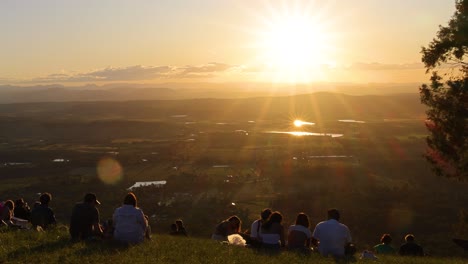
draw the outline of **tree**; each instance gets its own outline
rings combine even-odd
[[[468,52],[468,0],[456,0],[456,10],[446,27],[440,26],[436,36],[427,47],[422,47],[422,61],[427,69],[425,73],[432,73],[430,85],[423,84],[420,88],[420,98],[422,103],[428,106],[426,126],[430,133],[426,140],[428,148],[426,158],[431,164],[434,171],[437,175],[462,180],[468,180],[468,64],[465,56]],[[439,74],[437,70],[444,70],[444,75]]]

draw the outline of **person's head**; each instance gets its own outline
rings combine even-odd
[[[137,207],[137,199],[134,193],[132,192],[130,192],[125,196],[123,204],[127,205],[131,205],[135,207]]]
[[[261,213],[261,219],[264,221],[266,221],[269,217],[271,215],[272,211],[270,208],[266,208],[262,210]]]
[[[227,219],[233,229],[237,230],[239,233],[241,229],[241,221],[239,217],[235,215],[233,216],[232,216]]]
[[[338,221],[339,221],[340,217],[340,213],[339,212],[336,208],[332,208],[327,211],[328,219],[334,219]]]
[[[171,229],[171,231],[176,232],[178,231],[178,228],[176,223],[172,223],[170,227]]]
[[[176,224],[178,228],[184,227],[184,224],[182,220],[181,219],[177,219],[175,222],[175,224]]]
[[[383,234],[380,240],[382,242],[380,243],[386,244],[390,244],[392,240],[392,236],[391,238],[390,234]]]
[[[9,208],[9,210],[13,210],[14,208],[14,204],[12,200],[7,200],[6,202],[5,200],[4,206]]]
[[[267,230],[271,227],[273,223],[276,223],[281,224],[282,220],[282,214],[278,211],[274,211],[269,217],[267,221],[263,224],[262,223],[262,228]]]
[[[282,218],[283,218],[281,213],[278,211],[273,212],[270,216],[269,219],[269,221],[272,223],[280,223],[282,222]]]
[[[307,228],[309,228],[310,224],[308,216],[304,213],[303,214],[302,212],[298,214],[296,218],[295,225],[299,225],[303,226]]]
[[[48,205],[49,203],[52,199],[52,195],[50,193],[46,192],[40,195],[39,200],[42,205]]]
[[[413,234],[407,234],[405,237],[405,241],[408,242],[414,242],[415,237],[414,236]]]
[[[99,205],[101,204],[99,200],[97,200],[97,198],[95,194],[93,193],[87,193],[84,197],[83,202],[95,206],[95,205]]]
[[[15,207],[23,207],[24,204],[25,206],[25,203],[23,199],[24,198],[20,198],[16,200],[15,203]]]

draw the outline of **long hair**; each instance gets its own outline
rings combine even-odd
[[[226,220],[231,223],[235,226],[235,230],[236,228],[237,232],[240,232],[241,230],[241,225],[242,223],[239,217],[235,215],[230,217]]]
[[[4,206],[8,207],[10,210],[13,210],[15,206],[14,205],[13,201],[11,200],[7,200],[6,202],[5,200]]]
[[[271,227],[273,223],[277,223],[281,224],[282,220],[282,214],[278,211],[276,211],[272,213],[268,219],[263,225],[262,223],[262,228],[266,229],[267,230]]]
[[[305,213],[302,212],[298,214],[296,218],[295,225],[299,225],[303,226],[307,228],[309,228],[310,225],[309,218]]]

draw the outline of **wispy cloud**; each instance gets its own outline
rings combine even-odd
[[[108,67],[103,69],[99,69],[87,72],[77,73],[56,73],[41,77],[31,79],[29,82],[40,83],[63,82],[81,82],[126,81],[139,81],[160,79],[183,78],[198,78],[203,77],[208,78],[237,68],[238,66],[214,62],[212,63],[198,65],[176,66],[146,66],[138,65],[126,67]]]
[[[406,70],[423,69],[424,65],[421,63],[414,63],[396,64],[392,64],[376,63],[378,62],[372,63],[365,63],[360,62],[350,65],[352,66],[347,67],[348,70],[362,70],[366,71],[375,70]]]

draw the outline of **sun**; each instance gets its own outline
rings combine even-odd
[[[315,123],[303,121],[298,119],[297,119],[293,121],[293,125],[296,127],[301,127],[305,125],[310,126],[314,126],[315,124]]]
[[[295,82],[309,82],[316,78],[318,70],[325,65],[330,66],[336,65],[335,50],[335,35],[331,29],[331,24],[330,19],[318,10],[305,6],[297,5],[293,7],[282,6],[276,9],[270,5],[270,10],[273,10],[270,15],[262,18],[262,27],[257,29],[255,46],[258,56],[257,60],[264,64],[267,72],[273,73],[278,81]]]
[[[295,127],[301,127],[303,124],[304,123],[300,120],[294,120],[293,124],[294,124]]]
[[[309,18],[300,16],[283,17],[280,21],[276,21],[268,31],[264,35],[263,45],[264,47],[264,56],[267,61],[267,63],[275,67],[301,69],[319,64],[325,62],[326,58],[323,52],[328,44],[326,43],[325,32],[322,32],[321,28]]]

